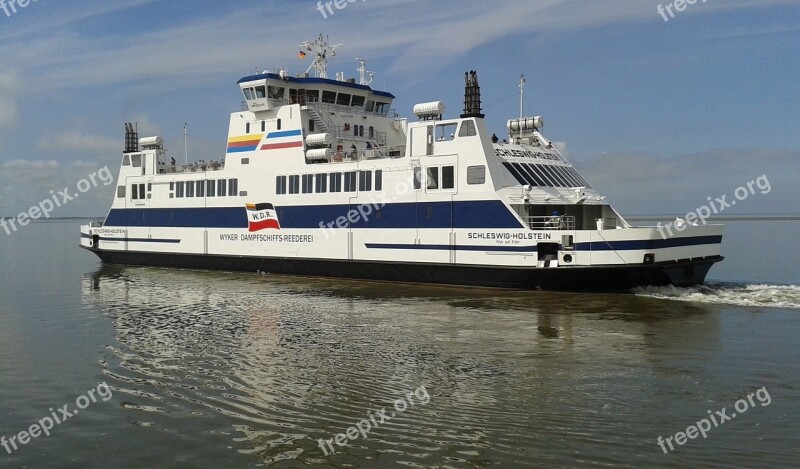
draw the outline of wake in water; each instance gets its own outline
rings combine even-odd
[[[709,283],[705,285],[683,288],[671,286],[657,287],[650,286],[637,288],[631,291],[636,295],[649,297],[682,301],[749,306],[788,308],[800,309],[800,286],[792,285],[745,284],[729,283]]]

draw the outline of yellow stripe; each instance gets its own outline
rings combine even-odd
[[[253,135],[249,135],[236,137],[232,137],[228,139],[228,142],[231,143],[247,141],[254,141],[258,140],[259,141],[263,138],[264,134],[255,134]]]
[[[254,204],[246,204],[246,208],[249,209],[255,209],[256,207],[256,205]]]

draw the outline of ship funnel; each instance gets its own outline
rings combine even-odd
[[[138,152],[139,148],[138,129],[134,125],[130,123],[125,123],[125,144],[124,151],[125,153]]]
[[[475,117],[484,118],[485,116],[481,112],[481,99],[480,88],[476,71],[473,70],[465,73],[465,87],[464,112],[461,116],[461,118]]]

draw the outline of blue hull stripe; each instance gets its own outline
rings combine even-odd
[[[413,228],[426,229],[430,228],[519,229],[524,227],[500,200],[479,201],[414,203],[398,203],[386,204],[381,208],[379,217],[374,206],[354,204],[303,206],[275,206],[282,229],[305,229],[327,227],[331,229],[346,228],[404,229]],[[111,209],[104,226],[199,228],[248,228],[246,210],[243,206],[222,208]],[[356,222],[350,222],[347,218],[349,211]]]

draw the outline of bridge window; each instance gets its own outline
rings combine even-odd
[[[367,101],[367,102],[365,110],[368,112],[374,112],[375,102],[371,100]]]
[[[343,93],[339,93],[337,97],[337,103],[338,105],[349,106],[351,98],[350,94]]]
[[[142,165],[142,155],[140,154],[133,154],[135,155],[131,155],[131,165],[134,167],[141,167]]]
[[[282,87],[270,86],[268,88],[268,95],[270,99],[281,100],[283,100],[285,92],[285,88]]]
[[[246,100],[253,100],[255,97],[255,93],[253,89],[254,88],[244,88],[243,90]]]
[[[389,103],[387,103],[377,102],[376,105],[375,112],[379,114],[384,114],[388,112],[389,108]]]
[[[352,108],[353,107],[363,107],[365,100],[365,96],[353,95],[351,103]]]
[[[315,90],[307,90],[306,94],[308,103],[309,102],[315,102],[319,101],[319,91]]]
[[[336,103],[336,93],[331,91],[323,91],[322,94],[322,101],[323,103],[334,104]]]
[[[256,99],[262,99],[266,97],[266,88],[264,85],[260,85],[255,87],[255,95]]]

